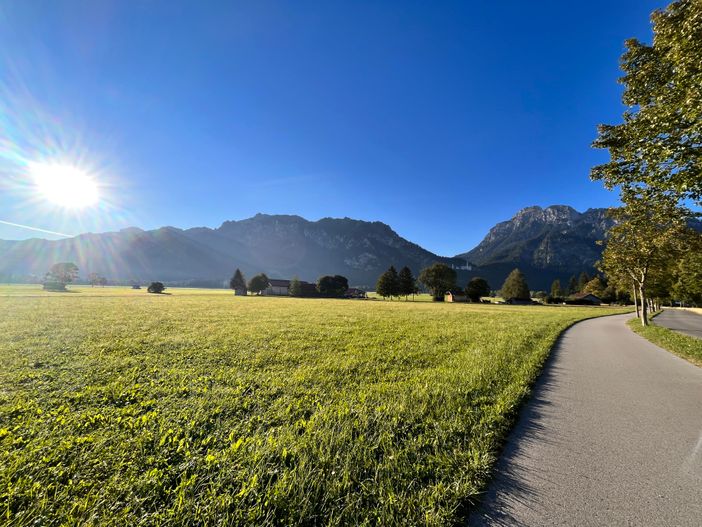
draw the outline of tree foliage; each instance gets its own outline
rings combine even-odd
[[[341,297],[348,289],[348,281],[346,277],[339,275],[327,275],[319,278],[317,284],[317,290],[321,295],[331,297]]]
[[[672,284],[671,291],[677,300],[690,304],[694,304],[698,306],[702,306],[702,234],[693,234],[690,238],[689,250],[677,261],[673,263],[671,271],[671,278]]]
[[[394,266],[390,266],[390,268],[383,273],[378,279],[376,285],[376,293],[385,298],[401,295],[400,294],[400,285],[399,276]]]
[[[398,295],[407,297],[407,296],[416,294],[417,289],[416,284],[416,279],[413,274],[410,268],[405,265],[400,271],[398,275]]]
[[[435,263],[421,271],[418,280],[430,290],[435,301],[443,301],[445,292],[450,290],[455,289],[457,276],[455,270],[444,264],[439,263]]]
[[[269,283],[269,279],[265,273],[260,273],[251,278],[248,284],[248,289],[254,294],[260,294],[268,287]]]
[[[521,271],[516,267],[507,277],[502,287],[501,292],[502,297],[506,300],[512,299],[523,300],[531,300],[530,290],[525,277]]]
[[[149,293],[158,294],[162,293],[166,289],[165,285],[161,282],[151,282],[147,289],[148,294]]]
[[[687,226],[687,220],[690,215],[689,211],[677,205],[677,199],[673,196],[654,195],[646,199],[640,199],[629,196],[624,207],[610,210],[610,214],[618,222],[610,230],[601,265],[609,280],[620,286],[628,281],[640,300],[642,308],[640,314],[642,325],[648,325],[647,302],[650,297],[648,289],[654,277],[658,276],[659,282],[673,260],[685,253],[687,243],[694,234]]]
[[[555,279],[552,284],[551,286],[551,290],[550,295],[552,298],[562,298],[564,295],[563,289],[562,289],[560,280],[559,279]]]
[[[479,277],[473,277],[468,283],[465,290],[467,297],[473,302],[480,302],[481,297],[489,296],[491,291],[490,286],[487,281],[483,278]]]
[[[52,265],[46,276],[47,280],[52,280],[60,283],[67,284],[72,283],[78,276],[79,269],[75,263],[69,262],[60,262]]]
[[[634,39],[626,40],[626,50],[621,59],[621,67],[625,75],[619,81],[624,85],[623,102],[627,108],[620,125],[600,125],[598,137],[592,146],[609,150],[610,162],[592,168],[591,177],[603,182],[607,189],[620,188],[626,194],[637,196],[645,192],[671,196],[679,202],[688,199],[700,204],[702,200],[702,63],[702,3],[698,0],[682,0],[671,3],[665,10],[657,11],[652,15],[654,37],[651,46]]]
[[[230,288],[235,291],[243,292],[243,294],[246,294],[247,288],[246,282],[243,274],[238,267],[234,273],[229,283]]]
[[[289,296],[299,297],[303,296],[303,290],[302,285],[298,277],[293,277],[290,282],[289,289]]]

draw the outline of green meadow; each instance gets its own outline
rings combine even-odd
[[[72,287],[71,293],[45,293],[37,286],[0,286],[0,524],[13,525],[447,525],[461,523],[485,486],[502,441],[559,332],[577,320],[622,311],[606,308],[441,304],[426,302],[236,297],[227,291],[168,289],[169,295],[149,295],[144,289]]]

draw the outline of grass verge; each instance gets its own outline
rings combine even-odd
[[[640,321],[635,318],[628,322],[631,329],[651,342],[676,355],[681,357],[698,366],[702,366],[702,340],[688,335],[682,334],[664,327],[651,324],[645,327],[641,325]]]

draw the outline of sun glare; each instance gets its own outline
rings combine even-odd
[[[36,164],[30,165],[30,174],[39,193],[48,201],[62,207],[69,208],[83,208],[96,204],[99,198],[97,183],[84,171],[74,166],[57,164]]]

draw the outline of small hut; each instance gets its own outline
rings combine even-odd
[[[445,293],[445,302],[467,302],[467,297],[464,291],[458,290],[450,290]]]

